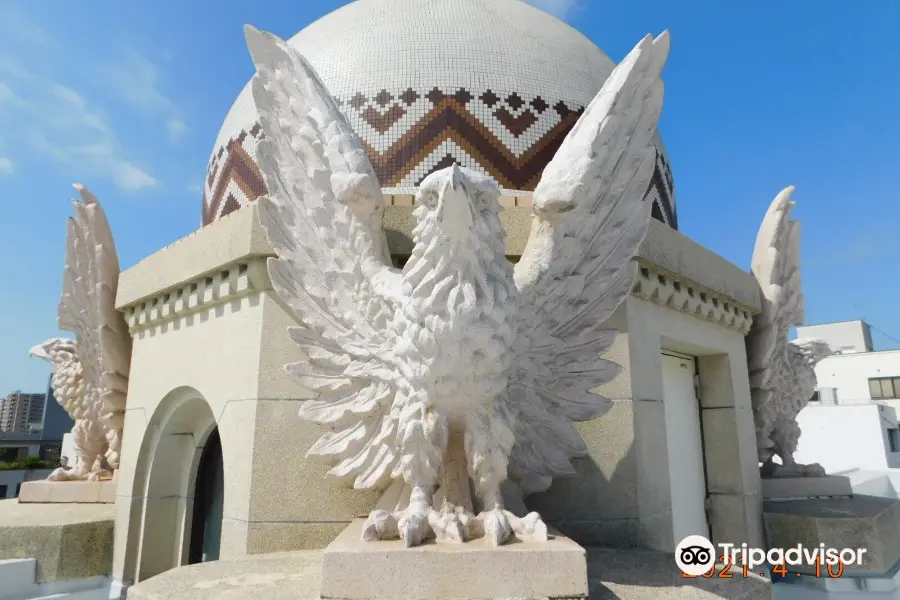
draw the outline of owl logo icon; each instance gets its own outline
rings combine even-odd
[[[715,549],[713,545],[707,538],[697,535],[693,535],[685,538],[677,545],[675,552],[675,560],[677,565],[685,575],[698,576],[706,574],[715,563]]]

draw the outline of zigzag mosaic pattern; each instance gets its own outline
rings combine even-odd
[[[585,109],[560,100],[489,89],[478,92],[461,88],[450,91],[437,88],[417,91],[409,87],[401,90],[382,89],[374,94],[355,93],[336,98],[350,124],[360,137],[385,193],[412,193],[428,174],[455,163],[488,174],[505,190],[528,192],[535,188],[544,169]],[[219,148],[210,160],[205,185],[202,220],[205,225],[266,193],[266,187],[254,157],[258,142],[264,135],[257,122]],[[654,202],[653,216],[677,229],[671,170],[662,153],[657,152],[657,168],[646,197]]]

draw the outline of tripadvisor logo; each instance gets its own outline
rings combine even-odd
[[[677,545],[675,553],[675,561],[686,577],[714,576],[717,564],[723,565],[723,572],[718,575],[725,578],[733,577],[727,572],[733,567],[745,576],[755,568],[770,566],[773,573],[785,574],[789,566],[799,566],[816,567],[816,577],[823,575],[823,568],[830,577],[840,577],[846,565],[858,566],[863,564],[863,556],[868,550],[847,548],[842,549],[826,548],[823,543],[816,547],[804,547],[800,545],[788,549],[774,548],[767,550],[749,547],[745,544],[721,544],[715,545],[703,536],[693,535],[685,538]]]

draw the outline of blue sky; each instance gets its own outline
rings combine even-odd
[[[533,0],[585,33],[616,62],[645,34],[670,29],[673,47],[664,73],[667,89],[660,129],[673,165],[681,231],[746,269],[758,225],[771,199],[786,185],[796,184],[797,215],[803,222],[803,254],[808,323],[864,318],[891,337],[900,338],[900,277],[898,273],[900,214],[896,177],[900,174],[900,45],[893,30],[900,19],[900,3],[880,0],[853,2],[717,2],[706,0]],[[71,213],[72,182],[86,183],[98,196],[109,214],[123,268],[199,227],[202,176],[222,119],[253,71],[241,30],[246,22],[286,38],[343,3],[338,0],[273,0],[262,2],[159,0],[139,3],[0,0],[0,189],[2,193],[0,272],[0,395],[15,389],[42,390],[49,370],[43,361],[27,358],[28,347],[54,335],[64,249],[65,220]],[[877,348],[900,347],[895,340],[875,332]]]

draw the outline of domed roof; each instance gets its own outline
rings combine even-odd
[[[493,177],[507,195],[530,191],[535,187],[545,166],[616,65],[591,41],[569,25],[520,0],[357,0],[323,17],[287,41],[310,61],[362,140],[385,194],[412,194],[425,175],[455,162]],[[202,219],[205,225],[266,193],[266,188],[254,156],[262,134],[248,82],[230,110],[219,133],[206,173]],[[657,137],[657,169],[647,195],[653,198],[655,217],[677,228],[671,172],[661,140]]]

